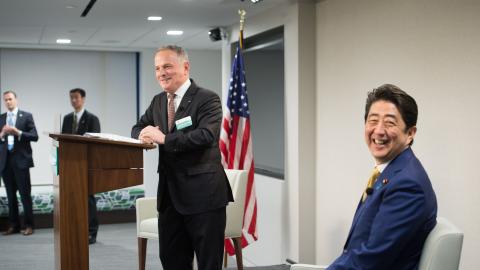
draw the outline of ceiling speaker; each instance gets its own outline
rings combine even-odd
[[[208,33],[210,40],[214,42],[222,39],[222,31],[218,26],[217,28],[211,29]]]

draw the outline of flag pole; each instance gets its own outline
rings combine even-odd
[[[242,50],[243,48],[243,34],[245,19],[246,11],[244,9],[240,9],[239,11],[238,9],[238,13],[240,17],[240,24],[239,41],[239,45]]]
[[[246,185],[246,189],[241,237],[225,239],[224,266],[227,267],[228,254],[233,255],[238,254],[237,265],[238,269],[242,269],[243,265],[241,257],[241,250],[254,241],[258,240],[257,231],[257,205],[254,184],[254,167],[252,147],[252,142],[250,134],[250,118],[248,106],[248,99],[246,90],[245,73],[243,63],[242,50],[244,46],[243,34],[246,11],[241,8],[238,12],[240,17],[239,32],[239,42],[233,63],[231,76],[229,84],[230,90],[227,98],[226,111],[224,115],[219,145],[224,168],[237,169],[242,169],[248,171],[248,177]],[[235,155],[235,148],[241,149],[241,159]],[[241,138],[237,146],[236,137]]]

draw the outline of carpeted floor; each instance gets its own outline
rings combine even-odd
[[[135,223],[124,223],[126,224],[101,225],[97,239],[97,243],[89,246],[89,262],[91,270],[107,270],[138,269],[137,256],[137,244]],[[54,269],[53,229],[40,229],[30,236],[25,236],[18,234],[7,236],[0,235],[0,269],[5,270],[43,270]],[[158,256],[158,241],[148,241],[146,265],[147,269],[162,269]]]
[[[126,223],[124,224],[101,225],[97,239],[97,243],[90,246],[89,254],[90,270],[134,270],[138,269],[137,255],[137,243],[135,223]],[[30,236],[25,236],[18,234],[7,236],[0,235],[0,270],[45,270],[54,269],[53,229],[40,229]],[[157,241],[149,241],[147,249],[146,269],[158,270],[162,269],[158,255],[159,249]],[[288,270],[290,267],[286,265],[275,265],[277,266],[245,267],[245,270]],[[228,260],[229,266],[228,270],[235,270],[236,261],[233,258]]]
[[[249,267],[244,267],[244,270],[289,270],[290,268],[290,266],[288,265],[275,265],[273,266],[267,266]],[[230,267],[226,269],[229,270],[235,270],[238,268],[234,267]]]

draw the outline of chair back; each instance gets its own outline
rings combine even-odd
[[[230,238],[240,237],[242,234],[243,220],[245,204],[246,189],[248,177],[248,171],[244,170],[232,170],[226,169],[225,172],[229,181],[232,190],[234,201],[229,203],[226,209],[226,215],[227,217],[225,233],[225,237]]]
[[[423,248],[419,265],[419,270],[458,270],[460,260],[463,241],[463,233],[455,226],[446,219],[438,216],[436,225],[434,228],[429,234],[426,240]]]
[[[157,197],[143,197],[145,198],[140,198],[136,200],[136,217],[137,233],[137,237],[151,239],[158,239],[158,220],[156,202],[157,204]]]

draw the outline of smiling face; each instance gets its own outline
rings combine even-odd
[[[406,125],[402,117],[395,104],[384,100],[378,100],[372,104],[368,113],[365,124],[365,138],[368,148],[378,164],[385,163],[393,159],[405,149],[406,149],[413,140],[416,132],[416,125],[406,130]]]
[[[156,53],[155,58],[155,72],[157,81],[164,90],[169,93],[174,93],[189,77],[189,62],[179,57],[175,51],[169,50],[161,50]]]

